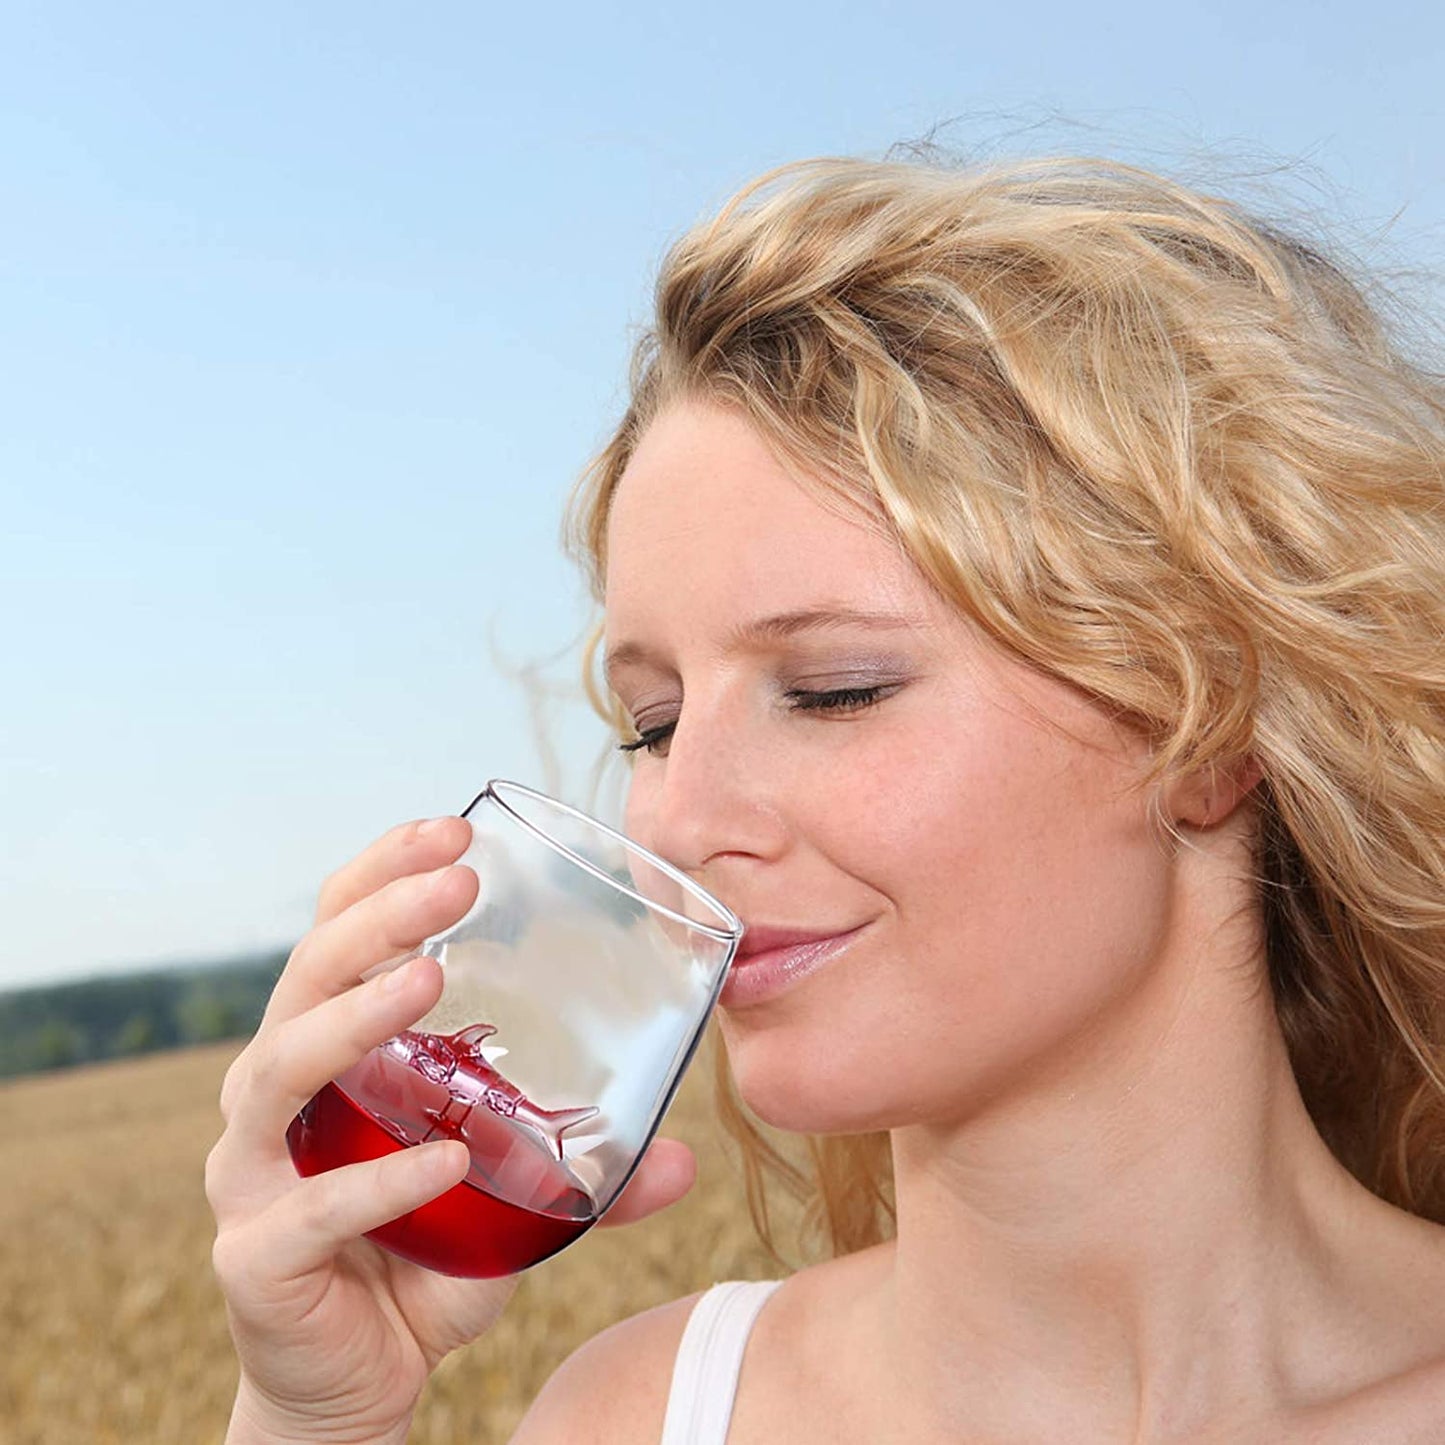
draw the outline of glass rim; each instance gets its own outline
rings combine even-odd
[[[490,800],[539,841],[601,881],[630,897],[650,910],[723,943],[734,944],[741,938],[745,924],[727,906],[681,870],[617,830],[575,807],[529,786],[506,779],[492,778],[459,816],[466,818],[482,800]],[[715,926],[681,914],[663,904],[648,898],[551,836],[510,804],[498,789],[508,790],[563,813],[596,829],[659,869],[705,906],[715,911],[723,921],[723,927]]]

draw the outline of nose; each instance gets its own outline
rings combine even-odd
[[[707,886],[748,861],[763,862],[777,858],[786,848],[787,833],[779,786],[768,767],[766,749],[754,745],[748,723],[743,718],[726,716],[720,707],[691,706],[681,713],[664,758],[638,760],[628,795],[628,830],[633,837]]]

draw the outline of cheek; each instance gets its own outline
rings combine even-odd
[[[634,763],[626,782],[625,802],[622,829],[625,835],[655,852],[651,835],[651,819],[653,808],[650,785],[637,769]]]
[[[1059,1063],[1071,1046],[1127,1006],[1161,951],[1169,919],[1169,861],[1146,821],[1143,801],[1112,796],[1121,781],[1115,770],[1028,735],[974,741],[949,762],[936,745],[888,771],[894,782],[864,778],[858,814],[832,812],[832,863],[887,901],[867,946],[751,1018],[746,1012],[722,1021],[740,1089],[755,1113],[779,1127],[817,1132],[854,1132],[964,1114]]]

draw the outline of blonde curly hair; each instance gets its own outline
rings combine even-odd
[[[1229,202],[1122,163],[1065,157],[968,170],[908,162],[810,161],[762,177],[671,249],[657,283],[656,323],[636,349],[629,410],[573,495],[566,537],[601,602],[609,504],[639,438],[659,409],[684,396],[738,408],[798,473],[886,525],[937,590],[1015,654],[1137,722],[1154,744],[1153,782],[1250,757],[1260,771],[1256,864],[1270,985],[1300,1091],[1317,1128],[1342,1164],[1385,1200],[1445,1223],[1445,385],[1389,336],[1378,310],[1338,263]],[[771,1174],[799,1197],[835,1254],[885,1238],[893,1208],[886,1134],[809,1139],[802,1168],[770,1143],[733,1092],[719,1051],[722,1118],[739,1143],[754,1218],[771,1248],[765,1181]],[[625,735],[632,730],[593,672],[599,627],[587,652],[587,681],[597,707]]]

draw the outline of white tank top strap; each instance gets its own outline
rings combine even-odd
[[[662,1445],[724,1445],[728,1432],[743,1355],[751,1329],[762,1306],[782,1281],[731,1281],[715,1285],[698,1299],[689,1317],[676,1356],[662,1437]]]

